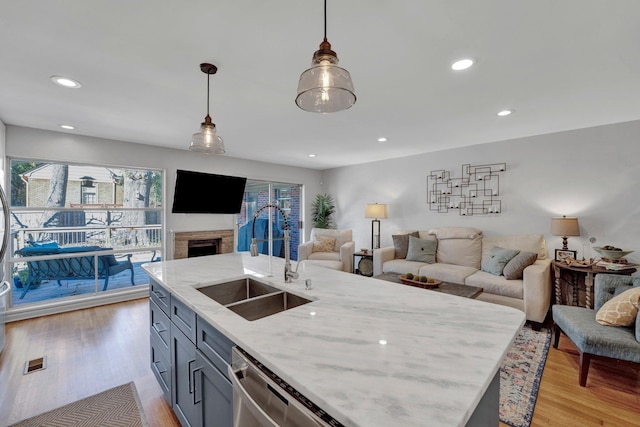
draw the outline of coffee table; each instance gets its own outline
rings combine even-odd
[[[471,298],[473,299],[478,297],[483,292],[483,288],[467,285],[443,282],[440,285],[434,288],[428,288],[428,290],[439,292],[462,297]],[[401,282],[399,278],[400,274],[394,273],[383,273],[372,278],[393,282],[409,286],[421,287],[419,285],[407,284]]]

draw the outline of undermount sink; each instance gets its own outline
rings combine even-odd
[[[250,321],[256,320],[312,302],[310,300],[263,283],[252,278],[245,278],[232,281],[204,287],[198,289],[201,293],[223,305],[230,310]]]
[[[225,306],[229,304],[248,299],[258,296],[278,292],[282,292],[277,288],[267,285],[252,278],[245,278],[200,288],[198,290],[208,297]]]

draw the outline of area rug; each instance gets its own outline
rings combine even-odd
[[[120,426],[135,427],[148,427],[134,383],[130,382],[64,406],[14,424],[9,427],[94,427],[98,426],[105,427],[116,427]]]
[[[543,370],[548,355],[551,338],[551,333],[549,329],[532,330],[530,326],[524,325],[502,363],[500,373],[500,390],[499,411],[500,421],[513,427],[529,427],[531,423]]]

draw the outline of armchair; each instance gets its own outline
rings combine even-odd
[[[622,360],[640,363],[640,312],[636,318],[635,325],[630,327],[616,326],[606,326],[596,322],[596,314],[605,302],[628,289],[640,286],[640,277],[625,276],[610,274],[599,274],[595,276],[594,291],[595,296],[594,309],[561,305],[554,305],[552,309],[555,333],[553,346],[557,349],[560,336],[563,332],[577,348],[580,354],[579,369],[579,384],[584,387],[586,383],[590,362],[593,356]]]
[[[339,230],[335,229],[326,229],[312,228],[310,236],[311,240],[298,246],[298,262],[305,262],[324,267],[349,272],[353,272],[353,255],[355,251],[355,243],[352,239],[352,230],[348,229]],[[326,238],[335,239],[331,251],[320,250],[319,242],[322,238]]]

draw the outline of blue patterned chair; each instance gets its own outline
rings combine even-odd
[[[593,356],[615,359],[640,363],[640,312],[636,318],[635,327],[603,326],[595,320],[596,313],[606,301],[630,288],[640,286],[640,277],[625,276],[610,274],[599,274],[595,276],[594,291],[595,296],[594,309],[556,304],[552,308],[555,335],[553,347],[557,349],[561,331],[569,338],[580,352],[579,371],[579,384],[584,387],[586,383],[590,362]]]

